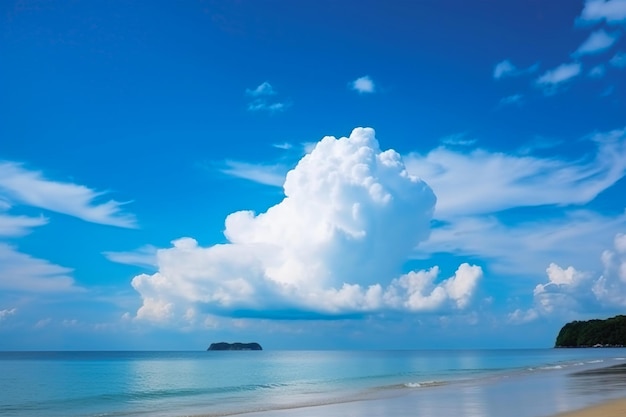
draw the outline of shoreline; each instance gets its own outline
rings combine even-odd
[[[414,389],[398,389],[358,396],[349,401],[345,401],[261,410],[236,415],[248,417],[315,417],[321,415],[332,417],[342,417],[346,415],[357,415],[361,417],[382,417],[390,415],[449,415],[495,417],[506,415],[513,417],[626,417],[626,382],[623,378],[626,373],[626,364],[610,365],[606,363],[587,363],[581,370],[552,368],[536,373],[521,373],[490,378]],[[512,394],[517,399],[511,403]]]

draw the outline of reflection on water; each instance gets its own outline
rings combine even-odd
[[[622,393],[626,392],[626,364],[622,364],[613,366],[588,370],[572,373],[568,379],[569,387],[574,393],[581,395],[593,395],[613,393]]]

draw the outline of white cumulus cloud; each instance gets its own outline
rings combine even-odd
[[[158,273],[137,275],[131,283],[144,299],[136,317],[159,321],[182,320],[198,316],[194,312],[255,317],[274,314],[279,317],[321,316],[372,313],[389,310],[416,311],[467,308],[483,270],[478,266],[461,265],[454,276],[440,281],[437,267],[427,271],[414,271],[401,275],[402,265],[415,245],[427,238],[436,198],[429,186],[407,172],[399,154],[392,150],[381,151],[372,128],[356,128],[348,138],[324,137],[287,175],[284,185],[284,200],[262,213],[239,211],[227,216],[224,233],[229,243],[201,248],[193,238],[183,238],[173,242],[173,247],[156,251]]]
[[[375,93],[375,85],[372,79],[368,76],[362,76],[351,82],[350,85],[352,89],[362,94],[367,93]]]
[[[542,284],[538,284],[533,291],[534,303],[533,307],[525,311],[513,311],[511,318],[523,316],[535,318],[552,314],[563,315],[592,312],[597,313],[603,311],[619,312],[626,307],[626,234],[619,233],[615,236],[612,249],[603,251],[601,258],[603,270],[602,274],[598,276],[588,272],[578,270],[572,266],[564,268],[554,263],[550,264],[546,270],[549,282]]]
[[[608,33],[601,29],[591,33],[590,35],[572,55],[577,56],[602,53],[612,47],[616,43],[620,36],[620,32]]]

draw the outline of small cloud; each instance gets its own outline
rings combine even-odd
[[[503,60],[495,66],[493,76],[496,80],[504,77],[508,75],[511,75],[517,71],[517,68],[508,60]]]
[[[286,142],[282,143],[274,144],[272,146],[278,149],[287,150],[294,148],[292,147],[294,146],[290,143]]]
[[[617,52],[609,62],[612,66],[616,67],[621,69],[626,68],[626,53],[621,52]]]
[[[600,30],[593,32],[580,46],[571,56],[578,57],[585,55],[596,54],[604,52],[613,46],[620,36],[619,32],[609,33],[601,29]]]
[[[118,263],[143,267],[149,267],[153,268],[156,267],[156,254],[157,248],[151,245],[145,245],[135,250],[127,252],[113,252],[111,251],[103,252],[103,254],[109,261]]]
[[[503,98],[500,100],[500,104],[503,105],[521,105],[522,103],[523,95],[519,94],[515,94]]]
[[[258,86],[254,89],[246,89],[246,94],[253,97],[266,96],[276,95],[276,93],[270,83],[266,82],[264,82]]]
[[[46,318],[38,321],[34,326],[35,328],[39,329],[44,328],[51,324],[52,320],[51,318]]]
[[[12,308],[10,309],[6,309],[0,310],[0,322],[11,316],[16,314],[17,310],[16,308]]]
[[[591,24],[603,21],[605,21],[609,24],[621,23],[626,22],[626,0],[587,0],[581,14],[577,20],[578,23],[583,24]]]
[[[372,79],[368,76],[364,76],[359,78],[358,78],[350,83],[351,88],[356,91],[362,94],[371,93],[375,93],[375,85]]]
[[[601,64],[594,67],[589,71],[588,76],[592,78],[601,78],[605,75],[606,71],[606,67],[605,66]]]
[[[535,309],[531,308],[532,309],[525,310],[517,309],[512,313],[508,314],[508,321],[513,324],[522,324],[531,322],[539,318],[539,315]]]
[[[442,144],[450,146],[470,146],[476,143],[476,139],[468,139],[466,133],[459,133],[455,134],[449,135],[439,140]]]
[[[289,107],[289,103],[275,102],[271,103],[263,99],[258,99],[248,104],[248,111],[263,111],[274,112],[283,111]]]
[[[286,110],[291,104],[287,102],[270,100],[269,97],[277,95],[277,93],[268,82],[264,82],[254,89],[246,89],[246,94],[254,99],[248,103],[247,109],[254,112],[259,111],[266,111],[272,113]]]
[[[552,92],[562,84],[569,81],[579,75],[583,69],[580,63],[570,63],[568,64],[563,64],[554,69],[547,71],[537,79],[536,83],[548,93]]]
[[[497,64],[494,68],[493,75],[494,79],[501,79],[507,77],[521,76],[522,75],[534,72],[539,68],[538,64],[534,64],[527,68],[517,68],[511,61],[507,60],[503,60]]]

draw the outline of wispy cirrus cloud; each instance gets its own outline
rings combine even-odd
[[[268,81],[262,83],[254,89],[246,89],[246,95],[252,98],[252,100],[248,102],[247,109],[254,112],[259,111],[266,111],[272,113],[286,110],[290,105],[290,103],[285,101],[280,101],[272,99],[272,97],[277,95],[277,93]]]
[[[88,222],[127,228],[137,228],[136,218],[122,210],[122,204],[113,200],[100,202],[103,193],[78,184],[49,180],[42,172],[25,169],[22,164],[4,161],[0,163],[0,238],[13,238],[22,236],[31,232],[33,228],[46,225],[50,220],[42,215],[35,217],[10,213],[20,206],[29,206],[55,213],[59,213],[75,217]],[[0,288],[3,292],[37,294],[82,292],[86,290],[77,286],[72,275],[74,270],[20,251],[8,243],[0,241]]]
[[[112,262],[142,267],[155,268],[157,263],[156,260],[156,256],[157,248],[152,245],[145,245],[133,251],[122,252],[112,251],[106,251],[102,253],[106,258]]]
[[[288,150],[293,148],[293,146],[291,143],[287,142],[282,142],[284,143],[276,143],[272,145],[275,148],[284,150]]]
[[[41,172],[24,169],[22,164],[11,162],[0,162],[0,195],[6,199],[20,204],[39,208],[76,217],[88,222],[127,228],[137,228],[137,222],[135,216],[122,210],[123,203],[112,200],[104,202],[98,202],[105,193],[96,191],[84,186],[71,183],[55,181],[45,178]]]
[[[357,78],[356,80],[350,82],[349,85],[352,90],[356,91],[361,94],[370,94],[376,92],[376,87],[374,82],[368,75]]]
[[[579,47],[572,55],[574,57],[579,57],[585,55],[599,54],[608,50],[617,42],[621,35],[619,32],[609,33],[601,29],[591,33],[590,35]]]
[[[426,180],[439,196],[435,216],[443,220],[454,216],[490,213],[514,207],[547,205],[580,204],[586,203],[624,176],[626,169],[626,128],[593,135],[587,139],[597,144],[596,154],[591,158],[586,158],[576,161],[565,159],[535,157],[527,155],[521,156],[476,149],[469,153],[462,153],[443,147],[439,147],[423,155],[415,153],[405,156],[405,162],[410,173]]]
[[[72,269],[56,265],[46,260],[33,257],[18,251],[11,246],[7,244],[0,242],[0,288],[4,291],[14,291],[39,293],[62,292],[70,292],[85,291],[81,288],[76,286],[71,275]]]
[[[32,217],[21,215],[18,216],[14,215],[0,214],[0,237],[9,237],[22,236],[30,233],[32,228],[44,225],[48,223],[48,219],[42,216],[36,217]]]
[[[577,258],[579,267],[590,269],[594,267],[596,259],[588,255],[592,253],[600,253],[617,230],[626,228],[626,215],[612,216],[599,214],[592,211],[580,209],[563,209],[558,215],[549,216],[542,212],[533,219],[511,224],[500,219],[495,214],[460,216],[446,221],[432,230],[429,239],[418,246],[414,255],[420,259],[426,259],[433,253],[447,253],[455,256],[479,258],[489,261],[489,269],[494,273],[521,277],[532,283],[542,274],[543,268],[552,262],[565,263]],[[580,245],[572,245],[572,242],[585,242]]]
[[[282,187],[285,179],[285,176],[289,168],[285,165],[281,164],[259,164],[230,160],[226,160],[224,163],[224,167],[220,168],[220,171],[225,174],[239,178],[250,180],[261,184],[279,187]]]

